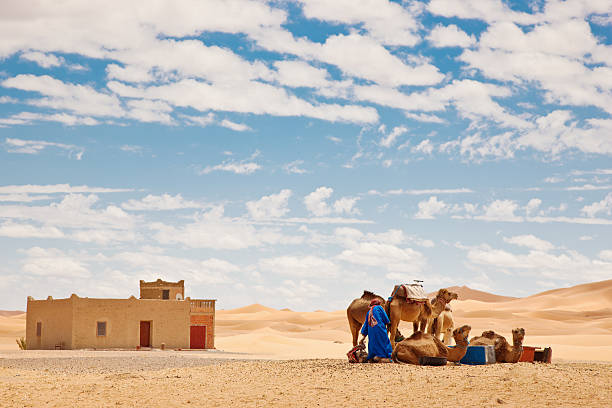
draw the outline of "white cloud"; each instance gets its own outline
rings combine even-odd
[[[593,217],[601,212],[605,213],[608,215],[612,214],[612,193],[609,193],[604,199],[598,202],[595,202],[589,205],[584,206],[581,211],[589,217]]]
[[[599,258],[605,261],[612,262],[612,250],[604,250],[599,252]]]
[[[425,200],[418,203],[419,210],[414,216],[415,219],[435,219],[435,215],[447,213],[450,207],[442,200],[438,200],[436,196],[432,196],[427,200]]]
[[[185,245],[192,248],[207,248],[221,250],[235,250],[277,244],[296,244],[302,241],[301,237],[285,236],[276,228],[256,228],[244,219],[233,219],[223,215],[223,207],[215,207],[208,211],[195,216],[193,222],[177,226],[164,224],[159,222],[151,223],[150,228],[155,231],[154,238],[162,244],[176,244]]]
[[[15,238],[64,238],[64,233],[55,227],[47,226],[37,227],[29,224],[17,223],[16,223],[10,221],[0,224],[0,236]]]
[[[220,126],[239,132],[243,132],[245,131],[252,130],[248,125],[240,123],[233,122],[227,119],[225,119],[220,122]]]
[[[128,230],[133,227],[134,219],[118,207],[111,205],[100,208],[93,207],[100,200],[96,195],[68,194],[59,202],[54,202],[46,206],[5,205],[0,207],[0,218],[16,220],[29,220],[42,223],[48,226],[83,229],[92,228],[122,230]]]
[[[537,84],[544,92],[544,98],[547,103],[581,106],[595,106],[612,114],[612,83],[609,79],[612,64],[609,47],[600,44],[591,31],[587,21],[572,18],[536,25],[533,29],[526,32],[514,23],[508,22],[493,24],[480,37],[480,47],[476,50],[465,50],[459,59],[472,68],[478,69],[486,76],[495,80]]]
[[[303,12],[307,18],[323,20],[334,23],[340,23],[353,25],[362,24],[372,37],[384,44],[392,45],[415,46],[419,40],[417,32],[419,24],[416,20],[414,11],[404,8],[400,4],[385,0],[338,0],[334,1],[318,0],[299,0],[303,5]]]
[[[473,264],[521,273],[523,275],[577,282],[592,281],[608,279],[612,271],[612,263],[604,259],[591,259],[575,251],[569,250],[557,254],[535,250],[531,250],[526,254],[516,254],[506,251],[492,248],[487,245],[482,245],[476,248],[469,248],[467,254],[468,261]]]
[[[208,166],[198,172],[199,175],[203,175],[211,173],[216,171],[220,171],[229,172],[241,175],[249,175],[263,168],[258,164],[254,162],[241,162],[227,161],[220,164],[212,166]]]
[[[53,197],[48,195],[32,195],[26,194],[20,193],[22,194],[0,194],[0,202],[29,202],[47,200],[53,199]]]
[[[399,189],[389,190],[383,193],[373,190],[369,191],[368,194],[373,195],[418,195],[441,194],[456,194],[473,193],[474,191],[470,189],[466,188],[458,188],[456,189]]]
[[[515,236],[508,238],[504,237],[504,241],[508,243],[529,248],[535,250],[545,252],[549,251],[555,248],[553,244],[549,242],[536,237],[530,234],[528,235],[523,235]]]
[[[116,64],[110,64],[106,66],[107,79],[114,79],[122,81],[135,83],[142,82],[151,82],[154,78],[150,73],[148,68],[143,67],[134,65],[131,65],[123,67]]]
[[[28,140],[12,138],[6,138],[5,140],[6,150],[10,153],[37,154],[46,149],[52,147],[68,151],[70,157],[73,157],[77,160],[81,160],[84,150],[84,148],[73,145],[37,140]]]
[[[392,146],[396,141],[398,137],[406,133],[408,130],[406,127],[402,126],[398,126],[393,128],[391,132],[383,137],[380,141],[379,144],[384,147],[388,148]]]
[[[138,154],[142,154],[143,150],[144,150],[142,146],[134,145],[121,145],[119,149],[126,152]]]
[[[288,201],[293,192],[289,189],[282,189],[279,193],[261,197],[258,201],[250,201],[245,204],[252,218],[257,219],[261,219],[278,218],[283,216],[289,212]]]
[[[134,189],[95,187],[90,187],[85,185],[77,186],[72,186],[68,184],[42,185],[12,185],[0,186],[0,194],[44,194],[67,193],[94,193],[98,194],[103,193],[113,193],[130,192]]]
[[[543,201],[537,198],[534,198],[530,200],[529,201],[525,207],[525,211],[527,215],[531,214],[539,208]]]
[[[39,93],[43,95],[43,98],[29,100],[28,103],[39,107],[46,107],[58,110],[67,110],[79,115],[87,115],[97,117],[120,117],[125,115],[117,96],[106,93],[99,92],[90,86],[77,84],[66,83],[47,75],[39,76],[27,74],[21,74],[4,80],[0,83],[3,87],[20,89],[20,90]]]
[[[518,222],[523,220],[522,217],[515,215],[515,211],[517,211],[519,207],[515,201],[505,199],[507,200],[496,200],[484,207],[484,214],[473,218],[490,221],[495,221]]]
[[[334,122],[338,121],[358,123],[372,123],[378,121],[378,112],[373,108],[354,105],[320,104],[313,104],[290,94],[287,90],[265,83],[253,81],[225,82],[209,84],[191,79],[185,79],[165,85],[153,86],[142,88],[131,87],[118,82],[112,81],[108,83],[108,87],[122,97],[136,97],[161,100],[178,107],[190,107],[200,111],[216,110],[258,114],[268,114],[278,116],[305,116]],[[263,105],[260,101],[267,101]]]
[[[178,194],[174,196],[165,193],[161,195],[152,195],[150,194],[139,200],[131,199],[120,205],[124,209],[134,211],[152,211],[175,210],[189,208],[203,208],[202,204],[196,202],[183,199],[182,195]]]
[[[23,252],[27,255],[26,259],[22,261],[22,271],[26,274],[41,277],[83,278],[87,278],[91,276],[86,264],[76,258],[66,254],[61,250],[53,248],[46,249],[38,247],[33,247]]]
[[[185,279],[193,283],[216,284],[222,284],[234,282],[236,280],[231,277],[242,270],[238,266],[224,260],[216,258],[211,258],[203,260],[184,258],[148,252],[140,252],[126,251],[113,256],[113,260],[120,262],[131,269],[138,269],[140,273],[150,276],[162,277],[165,279],[174,280]]]
[[[282,275],[303,278],[329,278],[337,276],[339,272],[339,267],[332,261],[317,256],[309,255],[304,256],[283,256],[271,258],[264,258],[259,260],[258,265],[261,270],[268,273],[274,273]]]
[[[532,24],[536,22],[537,18],[530,14],[511,10],[502,0],[464,0],[460,1],[450,0],[431,0],[428,5],[427,8],[430,13],[447,17],[457,17],[463,19],[476,19],[483,20],[487,22],[506,21],[515,21],[524,24]]]
[[[283,165],[283,169],[286,173],[291,174],[306,174],[307,172],[308,171],[300,167],[304,162],[303,160],[296,160],[294,161]]]
[[[429,33],[427,40],[435,47],[468,47],[476,43],[476,41],[473,35],[469,36],[463,31],[453,24],[446,26],[439,24]]]
[[[394,245],[375,242],[361,242],[355,246],[343,251],[337,258],[346,262],[373,267],[379,267],[384,268],[390,272],[413,273],[422,272],[427,264],[426,259],[421,253],[410,248],[401,248]]]
[[[332,188],[322,186],[318,188],[304,198],[304,203],[307,209],[311,213],[316,216],[323,216],[327,215],[331,213],[331,209],[326,201],[326,200],[330,198],[333,192]]]
[[[333,211],[338,214],[360,214],[359,210],[355,206],[359,198],[357,197],[343,197],[333,202]]]
[[[422,141],[416,146],[411,149],[414,152],[419,152],[427,155],[431,155],[434,150],[434,146],[430,139],[426,139]]]
[[[34,62],[40,66],[44,68],[50,68],[54,67],[65,66],[69,69],[74,70],[86,70],[86,68],[81,65],[77,64],[68,64],[63,57],[58,57],[52,54],[46,54],[41,52],[33,51],[28,51],[30,52],[25,52],[20,55],[20,58],[26,60]]]
[[[329,75],[326,69],[321,68],[317,68],[303,61],[293,60],[287,60],[283,61],[277,61],[273,64],[277,69],[277,81],[282,85],[293,87],[299,87],[320,88],[330,85]]]
[[[27,112],[21,112],[12,115],[7,118],[0,118],[0,127],[3,127],[17,125],[28,125],[38,121],[49,122],[56,122],[68,126],[73,126],[80,125],[91,126],[98,125],[100,122],[91,117],[85,116],[77,116],[65,113],[64,112],[51,114]]]
[[[406,118],[415,120],[420,122],[433,123],[443,124],[447,122],[443,119],[435,115],[421,113],[417,114],[409,112],[403,112],[406,117]]]

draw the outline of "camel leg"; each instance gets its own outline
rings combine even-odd
[[[438,317],[439,318],[430,319],[429,322],[429,327],[428,329],[430,334],[435,337],[439,339],[441,334],[442,334],[442,318]]]
[[[420,332],[421,330],[424,334],[426,332],[427,324],[428,320],[426,319],[421,319],[420,322]]]
[[[358,342],[358,339],[361,327],[361,324],[353,319],[352,318],[351,326],[352,338],[353,342],[353,346],[356,346]]]
[[[418,331],[419,331],[419,323],[420,322],[417,321],[413,322],[413,333],[414,333]]]
[[[451,334],[452,328],[447,328],[444,333],[443,342],[443,344],[448,345],[450,345],[451,341]]]
[[[391,319],[390,317],[391,324],[390,322],[389,335],[392,348],[393,349],[394,349],[396,344],[395,339],[400,320],[398,317],[397,319],[392,317]]]

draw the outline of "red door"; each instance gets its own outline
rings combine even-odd
[[[206,343],[206,326],[190,326],[190,349],[205,349]]]
[[[150,322],[148,321],[141,321],[140,324],[140,346],[143,347],[151,347],[150,340]]]

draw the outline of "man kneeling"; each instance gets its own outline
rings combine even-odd
[[[369,336],[367,362],[392,362],[391,358],[392,348],[387,332],[387,326],[390,321],[385,311],[381,305],[379,299],[373,299],[370,304],[370,308],[366,315],[365,321],[361,329],[361,333],[362,337],[358,344],[363,345],[366,337]]]

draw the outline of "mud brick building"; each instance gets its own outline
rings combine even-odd
[[[45,300],[37,300],[28,296],[26,322],[26,341],[28,349],[109,349],[160,348],[163,344],[168,348],[197,349],[214,348],[215,312],[215,299],[193,299],[184,297],[184,281],[168,282],[159,279],[153,282],[140,281],[140,300],[132,296],[128,299],[113,299],[83,298],[74,294],[65,299],[54,299],[50,296]]]

